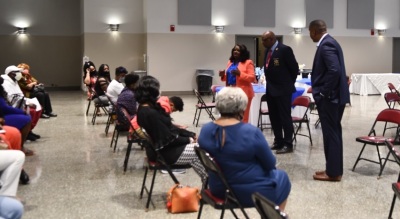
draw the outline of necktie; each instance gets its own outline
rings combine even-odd
[[[266,63],[265,64],[265,68],[268,68],[268,66],[270,59],[272,55],[272,50],[269,50],[267,56]]]

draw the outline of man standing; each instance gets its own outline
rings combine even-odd
[[[293,135],[294,131],[291,114],[291,103],[292,95],[296,90],[294,84],[299,71],[298,64],[291,48],[277,41],[275,35],[272,31],[267,31],[262,36],[262,41],[266,50],[264,62],[264,71],[267,84],[267,101],[269,113],[269,116],[274,134],[274,141],[272,150],[277,150],[276,154],[293,153]]]
[[[324,150],[326,162],[326,169],[323,171],[317,171],[313,177],[314,180],[331,181],[340,181],[343,174],[343,146],[341,121],[344,110],[346,104],[350,102],[350,96],[346,76],[345,66],[343,54],[341,47],[335,39],[328,34],[325,22],[321,20],[313,20],[309,26],[309,33],[312,40],[317,43],[317,50],[314,59],[311,76],[312,86],[312,93],[316,104],[320,119],[322,128],[324,146]]]

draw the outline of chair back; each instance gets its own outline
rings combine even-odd
[[[198,100],[198,104],[201,104],[202,107],[206,107],[206,103],[205,102],[201,96],[201,95],[196,88],[195,90],[194,88],[194,92]]]
[[[272,202],[262,195],[257,192],[252,194],[252,199],[254,203],[256,208],[260,215],[262,219],[286,219],[287,215],[284,213],[280,211],[279,206],[277,206]]]
[[[395,91],[397,91],[395,87],[392,83],[388,83],[388,87],[392,93],[398,93]]]
[[[263,108],[262,109],[263,103],[264,105],[267,104],[267,94],[263,94],[261,98],[260,103],[259,111],[261,112]]]
[[[228,201],[228,200],[233,203],[241,209],[246,218],[249,218],[244,210],[243,206],[240,204],[237,198],[225,177],[220,168],[213,157],[208,153],[204,150],[198,147],[195,147],[195,152],[201,162],[207,171],[207,172],[211,172],[217,175],[224,185],[226,189],[225,200]]]
[[[396,102],[399,102],[400,100],[400,96],[396,93],[388,92],[384,94],[384,97],[387,104],[390,109],[393,109],[395,106]]]
[[[306,96],[299,96],[297,97],[293,100],[292,107],[301,106],[308,108],[311,102],[311,101],[310,97]]]
[[[396,123],[394,124],[400,125],[400,110],[394,109],[383,109],[378,115],[376,119],[376,121],[387,122]]]

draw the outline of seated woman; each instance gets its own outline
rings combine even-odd
[[[43,113],[41,114],[41,118],[44,118],[57,117],[57,114],[53,113],[51,102],[49,95],[44,89],[44,85],[38,82],[30,73],[30,67],[29,65],[24,63],[20,63],[17,67],[22,69],[22,77],[18,82],[19,85],[21,89],[25,96],[25,97],[32,98],[36,97],[43,108]]]
[[[217,162],[240,202],[245,207],[250,207],[254,206],[251,196],[254,192],[258,192],[277,204],[284,210],[291,186],[288,176],[284,171],[276,169],[276,160],[270,149],[266,140],[261,131],[256,127],[241,121],[248,103],[248,98],[242,89],[237,87],[226,87],[221,90],[216,98],[216,109],[220,112],[221,117],[215,121],[207,124],[202,127],[198,140],[200,148],[206,150]],[[212,193],[216,196],[223,199],[225,192],[224,185],[215,174],[209,174],[209,186]]]
[[[107,64],[103,64],[99,67],[98,76],[94,86],[95,95],[93,97],[93,101],[97,104],[101,103],[105,105],[109,105],[109,101],[106,95],[107,88],[109,83],[110,83],[109,77],[110,75],[109,71],[109,67]]]
[[[190,164],[199,176],[204,180],[206,175],[205,170],[194,151],[194,147],[197,146],[196,141],[196,134],[192,132],[177,127],[173,125],[171,116],[156,102],[160,94],[160,84],[158,80],[151,76],[144,76],[139,80],[139,84],[135,91],[135,97],[139,105],[137,113],[137,119],[138,125],[144,129],[152,141],[153,147],[157,148],[168,164],[176,164],[181,165]],[[149,160],[156,160],[156,156],[152,150],[145,150]]]
[[[89,61],[88,61],[84,63],[83,68],[83,81],[84,83],[87,87],[87,99],[90,100],[92,99],[92,90],[94,90],[94,86],[97,80],[97,73],[96,68],[93,62]]]
[[[139,75],[135,74],[132,72],[128,74],[126,74],[124,81],[126,86],[123,89],[118,97],[117,102],[118,107],[122,107],[126,110],[129,115],[129,116],[131,120],[136,113],[137,106],[135,97],[134,92],[137,83],[139,79]]]

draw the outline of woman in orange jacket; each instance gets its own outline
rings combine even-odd
[[[252,60],[250,60],[250,55],[248,50],[246,46],[241,44],[236,44],[231,51],[231,55],[228,62],[226,69],[219,71],[219,75],[222,81],[226,81],[226,86],[233,86],[240,87],[246,94],[248,98],[248,104],[243,116],[243,122],[247,123],[249,118],[249,112],[251,104],[252,98],[254,97],[254,93],[253,89],[252,84],[255,80],[255,69],[254,64]]]

